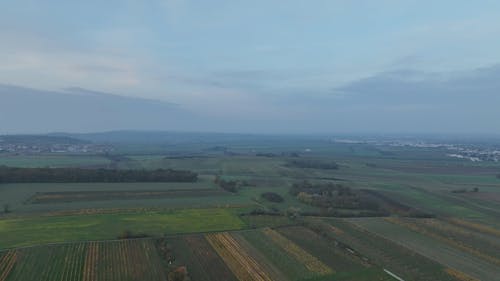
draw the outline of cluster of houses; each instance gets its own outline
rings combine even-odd
[[[105,145],[91,144],[58,144],[54,143],[50,144],[42,143],[44,144],[32,144],[10,143],[5,142],[0,139],[0,153],[17,154],[29,154],[52,153],[60,153],[83,154],[100,154],[109,152],[113,149],[110,147]]]

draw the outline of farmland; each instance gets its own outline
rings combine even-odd
[[[244,223],[228,209],[180,209],[169,211],[136,211],[96,214],[87,214],[60,216],[52,216],[21,218],[16,218],[0,220],[0,248],[25,246],[37,244],[85,240],[102,240],[115,239],[125,231],[129,231],[133,233],[160,236],[166,234],[200,232],[240,229],[244,227]]]
[[[325,237],[315,235],[313,231],[304,227],[285,227],[278,230],[267,228],[256,230],[202,234],[193,234],[169,236],[159,239],[145,238],[141,239],[80,242],[28,247],[0,252],[0,280],[32,280],[36,275],[38,280],[167,280],[168,273],[180,268],[186,268],[189,275],[195,280],[257,280],[351,280],[355,281],[372,280],[395,280],[380,267],[394,264],[395,260],[384,259],[379,261],[365,259]],[[432,273],[427,266],[433,262],[417,255],[403,258],[408,261],[420,261],[416,264],[407,264],[405,269],[411,271],[400,276]],[[463,272],[433,265],[442,270],[438,275],[427,275],[428,279],[410,279],[413,280],[458,280],[456,276],[467,276]],[[398,245],[389,243],[381,246],[388,247],[389,255],[394,253],[392,249]],[[305,243],[305,234],[316,238]],[[290,240],[280,233],[287,233],[295,241]],[[391,269],[392,273],[399,267],[397,262]],[[358,250],[358,245],[354,243],[352,248]]]
[[[437,261],[450,268],[458,270],[479,280],[495,280],[498,276],[498,270],[499,266],[492,262],[492,260],[486,255],[479,257],[473,253],[466,251],[462,248],[454,245],[450,245],[432,236],[419,233],[398,224],[394,224],[380,219],[353,219],[352,222],[366,230],[398,244],[435,261]]]
[[[3,183],[0,187],[0,280],[173,280],[174,276],[188,276],[192,280],[250,280],[331,281],[396,280],[391,274],[405,280],[427,281],[496,280],[500,262],[500,225],[498,221],[500,184],[498,163],[476,163],[447,159],[445,151],[438,149],[416,149],[333,143],[302,139],[293,141],[231,141],[223,148],[209,142],[170,146],[152,146],[141,151],[139,146],[117,145],[115,155],[0,155],[0,163],[20,167],[64,167],[87,169],[110,169],[151,171],[162,169],[190,171],[197,174],[196,182],[85,182]]]
[[[58,280],[79,281],[102,280],[142,280],[161,281],[166,280],[165,272],[154,242],[149,240],[102,242],[74,243],[62,245],[40,246],[15,250],[6,253],[0,267],[0,277],[2,281],[17,280]]]
[[[209,281],[212,280],[219,280],[236,281],[238,280],[221,258],[209,243],[203,234],[199,235],[189,235],[171,238],[165,241],[171,252],[169,256],[173,257],[178,264],[188,266],[190,276],[195,280]]]

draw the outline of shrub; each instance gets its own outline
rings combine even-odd
[[[272,192],[266,192],[261,194],[261,197],[267,200],[268,201],[276,203],[280,203],[284,201],[284,198],[280,195],[276,193]]]

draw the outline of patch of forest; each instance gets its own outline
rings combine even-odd
[[[0,183],[65,183],[88,182],[196,182],[198,178],[197,173],[184,170],[161,169],[151,170],[126,170],[104,169],[61,168],[22,168],[6,167],[4,166],[0,168]]]

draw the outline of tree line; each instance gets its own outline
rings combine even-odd
[[[198,178],[197,174],[191,171],[167,169],[145,170],[125,170],[103,169],[62,168],[19,168],[0,166],[0,183],[58,183],[81,182],[196,182]]]

